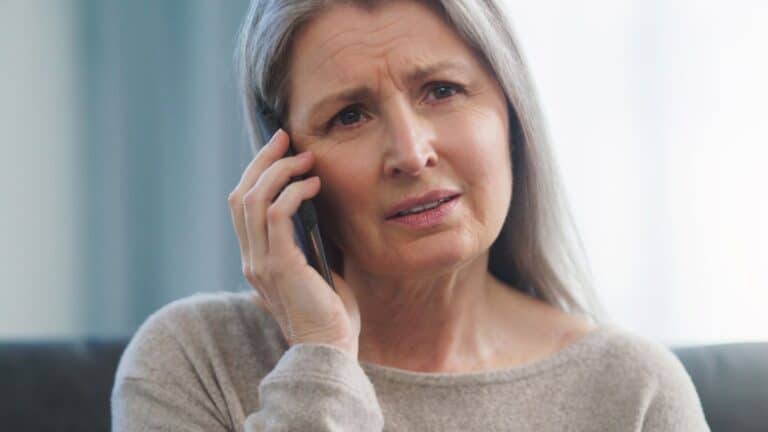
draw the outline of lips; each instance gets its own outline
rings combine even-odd
[[[444,190],[432,190],[422,195],[408,198],[396,204],[390,208],[386,214],[386,219],[391,219],[397,216],[401,212],[434,203],[438,201],[453,198],[460,195],[460,193],[454,190],[442,189]]]

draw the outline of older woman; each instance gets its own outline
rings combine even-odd
[[[113,395],[113,430],[266,431],[303,430],[366,431],[536,430],[708,431],[695,389],[679,361],[664,347],[602,322],[579,259],[576,234],[567,224],[529,79],[502,9],[492,0],[383,1],[255,0],[243,28],[239,55],[245,105],[256,155],[229,198],[242,256],[243,271],[254,291],[200,295],[177,301],[152,316],[135,335],[120,364]],[[291,218],[303,200],[315,200],[333,269],[335,292],[308,262],[294,242]],[[256,103],[263,100],[285,127],[263,144],[255,122]],[[298,155],[284,158],[290,140]]]

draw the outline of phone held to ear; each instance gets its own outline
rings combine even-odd
[[[298,246],[303,252],[309,264],[318,271],[335,292],[335,288],[320,234],[316,209],[311,199],[302,201],[298,210],[292,217],[294,228],[294,236]],[[262,101],[258,101],[256,117],[264,143],[268,142],[281,126],[277,118]],[[294,156],[295,152],[290,143],[285,156]],[[303,180],[303,176],[293,177],[291,181]]]

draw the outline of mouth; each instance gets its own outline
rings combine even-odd
[[[444,206],[447,203],[451,202],[455,200],[459,197],[459,194],[446,197],[427,203],[420,205],[415,206],[405,210],[400,211],[386,218],[390,220],[402,218],[413,215],[425,213],[429,212]]]
[[[402,210],[387,218],[387,222],[409,229],[415,229],[419,230],[426,229],[435,228],[448,221],[449,216],[452,215],[460,200],[460,195],[453,195],[415,206]]]

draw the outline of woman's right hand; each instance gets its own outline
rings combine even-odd
[[[283,157],[288,149],[289,135],[281,128],[258,153],[245,170],[239,183],[229,195],[228,200],[240,247],[243,273],[248,281],[257,291],[262,302],[277,322],[290,345],[301,343],[319,343],[333,345],[347,352],[357,360],[360,329],[360,312],[353,293],[342,277],[333,271],[335,292],[315,269],[308,264],[302,251],[295,243],[292,216],[298,209],[302,201],[316,196],[320,190],[320,178],[315,176],[288,184],[291,178],[306,173],[314,164],[314,155],[308,151],[289,157]]]

